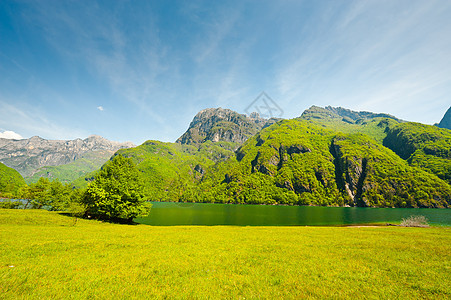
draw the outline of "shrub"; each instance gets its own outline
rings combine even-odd
[[[429,227],[429,226],[427,218],[421,215],[417,215],[415,216],[413,215],[406,219],[403,218],[401,223],[400,226],[409,227]]]

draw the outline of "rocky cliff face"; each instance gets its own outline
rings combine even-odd
[[[438,125],[438,127],[449,129],[451,129],[451,107],[450,107],[445,114],[441,121]]]
[[[99,136],[93,135],[83,140],[82,139],[70,140],[48,140],[35,136],[29,139],[18,140],[0,139],[0,162],[18,171],[23,176],[30,176],[40,168],[44,166],[57,166],[69,163],[79,158],[85,153],[103,150],[111,151],[111,155],[116,151],[122,148],[128,148],[136,146],[129,142],[123,143],[111,141]]]
[[[177,141],[177,143],[186,144],[198,144],[209,140],[215,142],[223,141],[241,144],[261,130],[261,129],[271,125],[280,120],[275,118],[267,119],[260,118],[260,117],[257,113],[253,113],[249,116],[243,115],[228,109],[216,108],[210,108],[201,111],[195,116],[188,129]]]
[[[368,158],[357,156],[348,156],[344,154],[343,147],[339,142],[345,139],[343,137],[332,139],[330,148],[330,152],[334,158],[335,171],[337,186],[339,188],[346,191],[348,195],[352,200],[354,206],[358,206],[365,207],[369,206],[368,201],[362,194],[370,189],[368,185],[369,185],[367,178],[367,172]]]

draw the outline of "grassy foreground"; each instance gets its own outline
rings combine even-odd
[[[32,298],[261,298],[386,298],[413,299],[426,298],[449,299],[451,295],[451,230],[447,228],[409,228],[387,227],[368,228],[346,227],[218,227],[186,226],[164,227],[118,225],[80,219],[74,226],[74,219],[56,213],[39,210],[0,210],[0,293],[3,299]]]

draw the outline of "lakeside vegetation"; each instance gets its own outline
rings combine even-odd
[[[0,210],[0,292],[3,299],[32,298],[159,298],[253,298],[263,299],[286,298],[362,298],[445,299],[451,297],[451,232],[449,228],[355,227],[283,227],[183,226],[165,227],[121,225],[82,219],[75,222],[73,218],[41,210]]]

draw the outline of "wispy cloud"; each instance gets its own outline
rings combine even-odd
[[[191,50],[191,55],[198,64],[203,64],[220,59],[224,59],[230,47],[229,45],[224,45],[224,41],[233,33],[237,23],[242,16],[239,7],[235,7],[232,9],[229,7],[225,7],[215,14],[206,19],[196,18],[195,20],[199,25],[201,29],[196,37],[195,35],[195,41]]]
[[[7,139],[17,139],[15,140],[23,139],[23,137],[19,134],[13,131],[3,131],[5,132],[0,132],[0,138]]]
[[[124,24],[115,17],[114,9],[106,10],[94,4],[79,4],[71,11],[64,3],[50,8],[46,4],[40,7],[39,22],[44,25],[48,42],[64,56],[69,59],[75,60],[80,62],[98,77],[100,81],[106,81],[115,94],[130,104],[135,105],[140,112],[145,113],[155,121],[163,124],[164,120],[159,113],[155,111],[149,103],[158,90],[157,78],[170,67],[164,61],[164,47],[160,47],[158,31],[153,21],[153,17],[150,13],[145,20],[147,24],[140,24],[141,28],[134,30],[146,30],[135,33],[142,36],[137,45],[136,40],[128,37],[129,33],[123,30]],[[63,41],[67,35],[74,37],[69,48]],[[78,20],[82,15],[85,22]]]
[[[438,86],[451,83],[451,58],[447,55],[451,50],[450,24],[446,17],[451,11],[449,4],[433,2],[415,1],[406,6],[396,1],[381,5],[378,1],[352,3],[347,7],[328,24],[330,28],[324,37],[320,31],[309,40],[296,44],[291,48],[292,54],[287,57],[285,66],[280,69],[277,77],[278,89],[282,96],[296,102],[302,101],[324,105],[331,104],[378,111],[388,111],[399,115],[414,103],[420,105],[436,92]],[[410,116],[423,121],[428,120],[420,113],[415,114],[412,110]]]
[[[0,111],[2,111],[2,117],[0,120],[0,126],[4,128],[14,128],[14,130],[19,131],[25,136],[29,136],[38,135],[44,138],[51,139],[75,139],[75,138],[88,136],[88,133],[83,131],[72,128],[66,128],[56,124],[47,119],[44,114],[39,109],[29,106],[20,108],[14,105],[8,104],[9,101],[0,98]]]
[[[103,106],[99,106],[98,105],[97,110],[102,111],[104,111],[104,107]]]

